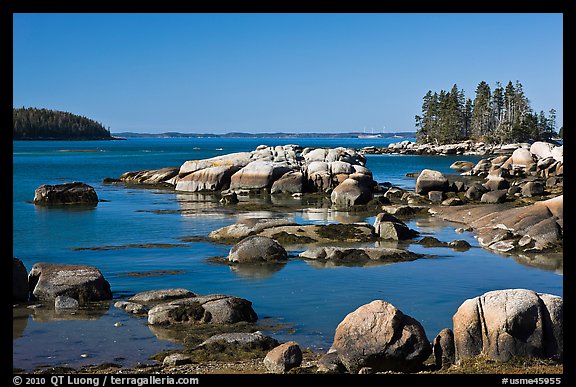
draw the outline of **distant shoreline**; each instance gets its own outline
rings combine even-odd
[[[118,132],[120,133],[113,133],[113,136],[124,138],[361,138],[366,134],[361,132],[329,133],[286,133],[282,132],[270,133],[255,133],[233,132],[224,134],[202,133],[183,133],[175,132],[153,133]],[[381,138],[414,138],[417,132],[397,132],[395,133],[380,133]]]

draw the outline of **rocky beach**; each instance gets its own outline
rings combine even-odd
[[[187,239],[231,247],[227,255],[214,257],[210,263],[241,271],[271,271],[297,260],[319,267],[370,267],[431,258],[429,254],[411,251],[410,245],[445,248],[464,254],[472,248],[465,239],[440,240],[408,226],[412,220],[438,218],[458,224],[457,232],[473,232],[480,247],[533,265],[562,271],[563,247],[563,146],[545,142],[523,143],[494,146],[469,142],[440,146],[403,141],[384,148],[314,148],[295,145],[259,146],[251,151],[232,153],[149,170],[128,171],[118,176],[104,178],[103,185],[135,190],[154,188],[184,194],[207,195],[213,203],[212,207],[224,214],[252,213],[284,205],[287,211],[322,202],[345,221],[309,225],[289,219],[261,216],[246,217],[211,231],[207,236],[193,235]],[[534,372],[561,373],[563,358],[563,297],[527,289],[491,289],[464,301],[451,317],[453,323],[434,337],[428,337],[417,315],[406,315],[388,300],[375,294],[373,300],[349,312],[335,329],[332,346],[324,353],[313,353],[292,340],[282,343],[269,334],[260,333],[259,312],[250,300],[226,293],[196,294],[194,289],[166,287],[138,293],[126,298],[117,296],[97,266],[37,262],[28,270],[20,259],[13,257],[13,310],[37,313],[48,310],[69,314],[91,311],[92,306],[105,301],[133,316],[140,316],[152,330],[175,339],[183,348],[159,353],[154,358],[157,364],[128,369],[111,365],[79,369],[58,369],[66,372],[285,373],[465,372],[463,367],[473,361],[487,360],[504,363],[522,358],[547,364]],[[414,171],[415,189],[410,190],[374,179],[366,154],[446,155],[481,155],[479,162],[458,161],[451,164],[453,175],[430,169]],[[39,186],[34,197],[34,205],[47,211],[73,206],[92,208],[99,205],[95,189],[81,182]],[[373,218],[374,222],[356,221],[354,217]],[[514,366],[503,371],[514,372]]]

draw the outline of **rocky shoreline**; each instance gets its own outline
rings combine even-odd
[[[185,193],[205,193],[219,197],[222,208],[237,208],[255,196],[287,196],[297,199],[312,195],[324,195],[336,211],[360,212],[377,218],[373,224],[363,222],[309,225],[264,218],[247,219],[211,232],[206,239],[218,243],[233,244],[228,256],[219,263],[232,266],[285,264],[294,245],[306,250],[292,258],[310,260],[323,265],[350,265],[391,264],[425,257],[402,248],[360,246],[361,243],[411,241],[425,245],[445,246],[463,252],[471,247],[464,241],[441,242],[430,237],[422,238],[403,221],[415,217],[437,216],[449,221],[461,223],[476,234],[481,247],[500,253],[532,255],[563,252],[563,147],[540,142],[493,147],[468,142],[451,146],[422,146],[403,141],[382,150],[338,148],[302,148],[296,145],[272,147],[260,146],[253,151],[184,162],[180,167],[128,172],[117,178],[107,178],[104,183],[162,187]],[[281,343],[256,331],[257,314],[249,300],[222,294],[198,295],[187,289],[159,289],[116,301],[115,306],[131,314],[146,316],[148,324],[163,329],[196,332],[193,340],[189,335],[182,351],[159,354],[155,359],[163,364],[142,368],[148,372],[225,372],[283,373],[292,372],[315,373],[438,372],[457,369],[472,359],[487,359],[503,363],[518,357],[543,359],[550,362],[553,371],[561,370],[563,359],[563,301],[561,297],[533,292],[527,289],[507,289],[488,292],[464,302],[453,316],[453,324],[431,341],[416,318],[406,315],[385,300],[375,300],[352,311],[336,328],[332,348],[324,355],[308,353],[293,342]],[[13,303],[41,303],[47,308],[70,310],[113,298],[110,286],[96,267],[36,263],[28,273],[22,262],[13,258]],[[415,191],[410,191],[374,181],[363,154],[391,152],[402,154],[480,154],[488,156],[475,164],[462,162],[452,164],[460,175],[446,176],[439,172],[425,169],[417,174]],[[64,187],[41,185],[37,193],[36,205],[74,204],[74,189],[82,183],[70,183]],[[120,369],[110,366],[81,372],[138,372],[142,369]],[[84,204],[91,187],[82,187],[77,203]],[[246,369],[230,365],[237,354]]]

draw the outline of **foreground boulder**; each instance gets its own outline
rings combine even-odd
[[[17,258],[13,257],[12,285],[13,292],[12,299],[14,301],[28,301],[29,295],[28,273],[26,268],[21,260]]]
[[[551,359],[563,361],[563,301],[561,297],[522,289],[507,289],[489,292],[464,302],[453,317],[456,361],[481,355],[495,360],[506,361],[515,356],[522,356]]]
[[[83,204],[98,204],[99,199],[93,187],[81,182],[73,182],[54,185],[42,185],[35,190],[34,200],[34,204],[47,206],[54,205]]]
[[[48,303],[54,304],[55,299],[59,296],[67,296],[75,299],[82,305],[93,301],[110,300],[112,296],[109,283],[104,278],[100,270],[92,266],[61,264],[36,263],[30,271],[28,279],[32,293],[32,298]]]
[[[263,236],[250,236],[237,243],[230,251],[228,257],[228,261],[236,263],[250,263],[273,262],[287,261],[287,252],[281,245],[271,238]]]
[[[148,311],[148,323],[152,325],[176,325],[215,324],[233,324],[242,321],[249,322],[253,322],[257,321],[257,315],[252,308],[252,302],[238,297],[218,294],[201,296],[185,298],[157,305]]]
[[[283,373],[288,371],[293,368],[301,366],[302,360],[302,353],[298,344],[294,341],[290,341],[280,345],[268,352],[264,359],[264,364],[268,370],[273,373]]]
[[[394,216],[386,212],[382,212],[377,215],[374,224],[375,233],[382,239],[403,240],[414,238],[418,235],[418,232],[409,228],[406,224]]]
[[[364,367],[370,367],[375,371],[406,371],[415,370],[421,367],[423,362],[431,355],[432,349],[421,324],[411,317],[404,314],[390,303],[382,300],[376,300],[368,304],[362,306],[346,316],[342,322],[337,326],[333,343],[330,351],[336,351],[341,361],[349,372],[354,374]]]

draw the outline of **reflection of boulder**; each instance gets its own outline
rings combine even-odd
[[[21,337],[26,329],[29,317],[32,312],[29,308],[20,306],[13,308],[13,339]]]
[[[168,326],[170,327],[164,326],[147,324],[147,326],[152,333],[157,339],[171,342],[181,344],[185,341],[187,335],[186,330],[182,329],[177,329],[181,327]]]
[[[33,309],[32,317],[34,321],[45,322],[63,320],[98,320],[106,314],[110,308],[111,302],[100,302],[96,303],[92,303],[76,309],[54,309],[51,305],[46,307],[38,307]]]
[[[266,264],[253,264],[231,265],[229,266],[231,271],[240,276],[252,279],[262,279],[270,277],[275,273],[279,271],[285,267],[286,263],[268,263]]]

